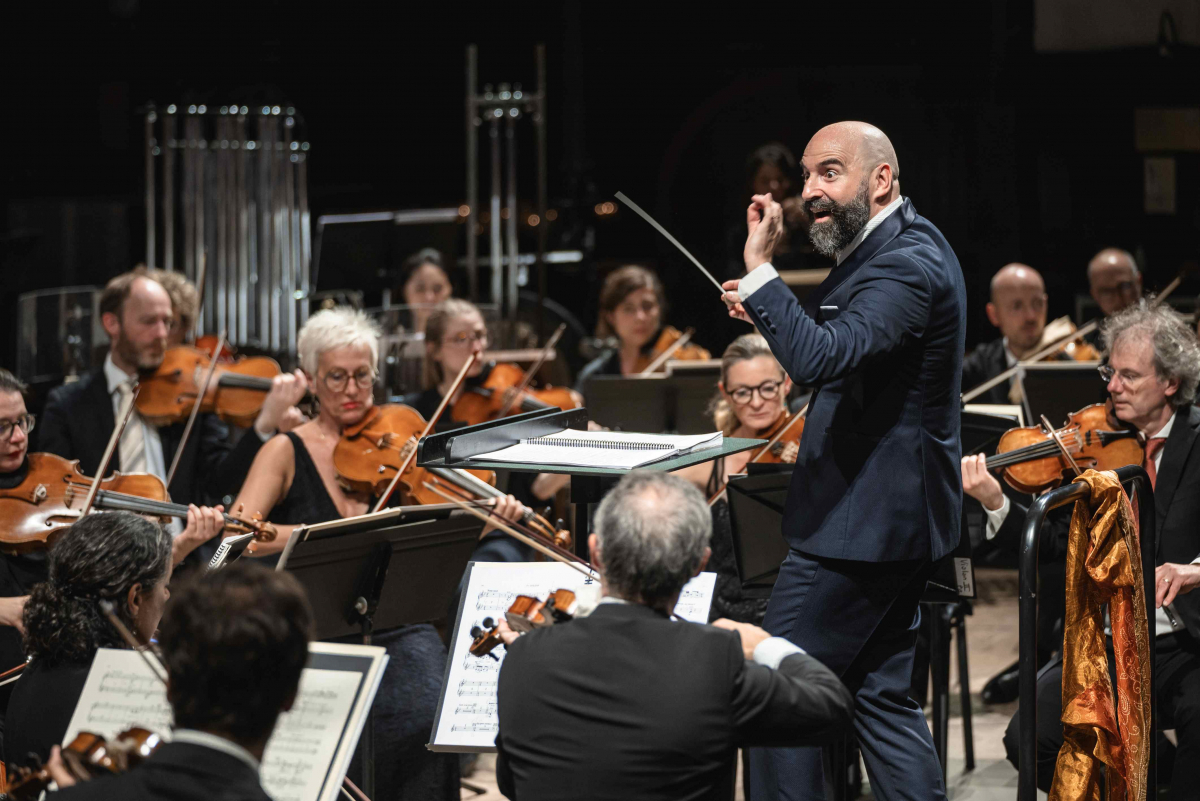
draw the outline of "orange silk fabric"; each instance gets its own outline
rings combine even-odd
[[[1137,527],[1129,502],[1113,472],[1087,471],[1075,480],[1090,485],[1091,498],[1076,503],[1071,520],[1066,570],[1066,606],[1062,695],[1064,738],[1049,796],[1051,801],[1102,801],[1101,765],[1107,765],[1107,801],[1145,798],[1151,728],[1149,632]],[[1119,704],[1115,704],[1105,648],[1104,609],[1107,603],[1111,620]]]

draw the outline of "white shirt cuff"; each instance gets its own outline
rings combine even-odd
[[[1200,564],[1200,556],[1196,557],[1198,558],[1193,559],[1191,563],[1189,564],[1197,565],[1195,564]]]
[[[738,292],[741,300],[745,301],[756,291],[773,279],[778,277],[778,273],[771,263],[767,262],[753,270],[740,280]]]
[[[1008,496],[1004,495],[1001,507],[996,510],[989,510],[985,505],[984,510],[987,516],[987,521],[985,529],[985,536],[987,540],[993,539],[1004,522],[1011,509],[1011,502]]]
[[[759,643],[756,647],[753,654],[753,660],[760,665],[764,665],[772,669],[777,669],[783,660],[791,655],[806,653],[800,647],[781,637],[771,637]]]

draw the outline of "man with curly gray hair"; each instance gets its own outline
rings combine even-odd
[[[589,543],[592,562],[601,574],[602,601],[590,616],[522,635],[502,630],[508,649],[499,677],[498,783],[504,795],[524,801],[567,798],[626,799],[732,798],[737,748],[753,745],[776,746],[818,745],[829,741],[849,725],[853,702],[848,690],[828,668],[793,644],[751,625],[722,620],[708,627],[671,619],[674,606],[686,583],[703,569],[709,555],[711,519],[704,496],[683,477],[637,470],[622,479],[600,504]]]

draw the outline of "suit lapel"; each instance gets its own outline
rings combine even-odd
[[[839,288],[857,269],[880,251],[886,244],[894,239],[915,221],[916,212],[910,200],[905,199],[901,206],[867,236],[843,263],[834,268],[827,277],[805,301],[804,308],[811,318],[817,319],[821,302]]]
[[[115,417],[104,371],[100,368],[92,372],[88,378],[89,384],[83,391],[81,408],[76,410],[81,416],[81,420],[97,420],[100,424],[84,426],[91,439],[88,454],[79,454],[81,464],[90,475],[98,468],[109,438],[115,429]],[[119,448],[113,454],[109,470],[120,470]],[[84,458],[90,458],[91,468],[83,464]]]
[[[1176,489],[1181,479],[1184,467],[1190,454],[1200,428],[1200,408],[1189,405],[1178,411],[1172,430],[1163,448],[1163,454],[1155,483],[1156,531],[1158,535],[1158,547],[1161,547],[1163,526]]]

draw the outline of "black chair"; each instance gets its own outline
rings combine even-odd
[[[1045,493],[1032,504],[1026,517],[1022,534],[1019,574],[1020,589],[1019,606],[1019,687],[1020,709],[1018,801],[1037,801],[1036,765],[1037,639],[1038,544],[1045,517],[1050,510],[1087,497],[1090,491],[1087,485],[1073,483]],[[1131,487],[1137,493],[1144,590],[1150,631],[1154,632],[1154,577],[1156,537],[1154,499],[1148,475],[1141,466],[1128,466],[1116,470],[1117,477],[1128,493]],[[1157,797],[1157,736],[1148,738],[1149,760],[1146,789],[1148,801]],[[1157,700],[1153,680],[1150,689],[1151,721],[1157,721]],[[1150,648],[1150,676],[1155,674],[1155,651]]]

